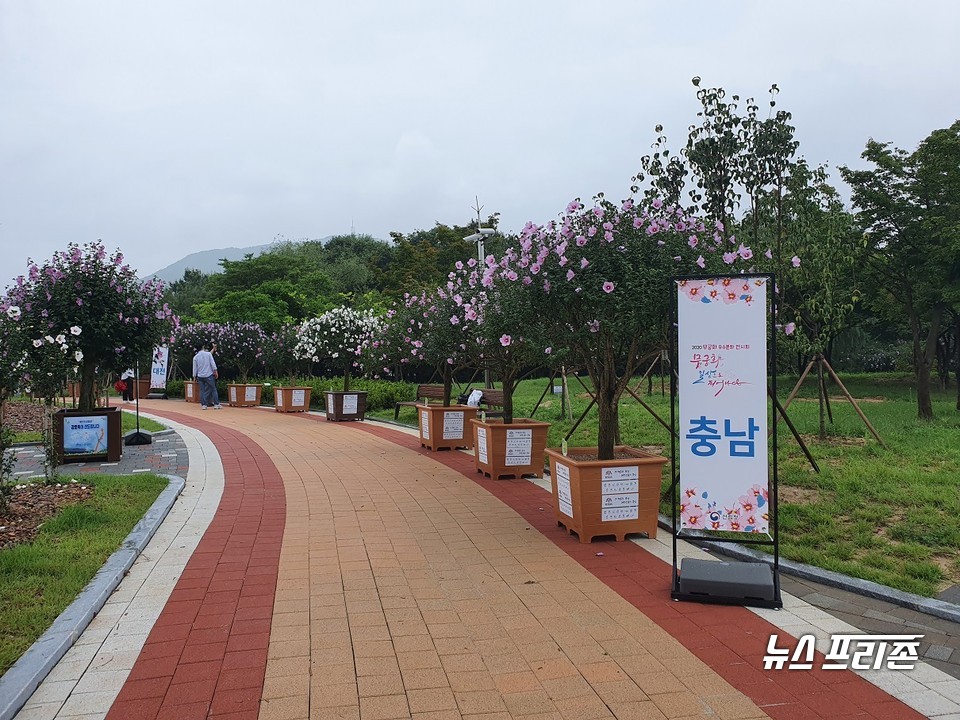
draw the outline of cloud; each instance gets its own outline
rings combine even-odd
[[[780,84],[779,106],[792,112],[802,153],[812,162],[856,164],[867,138],[887,139],[909,150],[936,128],[950,125],[960,84],[954,33],[960,9],[954,2],[813,2],[773,5],[754,0],[732,3],[605,0],[590,7],[568,0],[492,1],[467,5],[431,0],[396,3],[233,2],[172,0],[161,5],[96,0],[80,4],[7,3],[0,24],[0,168],[0,284],[24,270],[28,253],[41,261],[70,242],[102,238],[108,247],[119,247],[143,274],[199,249],[264,244],[276,236],[318,237],[357,230],[385,238],[389,233],[469,220],[476,195],[488,212],[500,211],[503,228],[517,231],[526,220],[548,221],[574,196],[588,198],[598,191],[622,198],[660,122],[677,149],[699,109],[689,78],[762,100],[771,82]]]

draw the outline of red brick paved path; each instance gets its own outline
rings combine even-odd
[[[272,461],[258,445],[236,430],[175,413],[163,412],[164,417],[198,428],[213,441],[221,457],[225,478],[223,496],[214,518],[182,574],[107,718],[111,720],[220,718],[236,720],[257,720],[265,672],[286,507],[282,481]]]

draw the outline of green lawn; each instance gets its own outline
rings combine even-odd
[[[810,377],[788,412],[822,470],[815,474],[785,424],[780,423],[781,545],[783,556],[923,595],[932,595],[960,581],[960,413],[956,409],[956,388],[934,395],[935,421],[923,422],[916,418],[916,398],[909,376],[889,374],[841,376],[888,447],[880,447],[837,387],[830,385],[834,423],[827,426],[827,440],[817,440],[818,416],[814,382]],[[669,433],[631,397],[622,402],[620,412],[622,441],[627,445],[655,447],[670,455]],[[548,444],[556,447],[573,424],[560,417],[560,398],[548,395],[536,418],[552,422]],[[515,397],[516,417],[528,415],[547,384],[545,379],[524,382]],[[595,444],[597,423],[594,409],[569,441],[570,446]],[[640,395],[665,420],[669,421],[669,389],[661,396],[659,379],[655,380],[651,396]],[[570,380],[575,420],[590,400],[576,380]],[[780,378],[779,397],[784,401],[797,379]],[[415,411],[404,407],[399,420],[415,425]],[[393,410],[371,413],[377,417],[393,419]],[[664,491],[669,487],[665,470]]]
[[[119,476],[91,474],[83,476],[82,482],[94,486],[94,496],[79,504],[67,507],[43,525],[37,538],[31,543],[0,550],[0,674],[4,673],[52,623],[74,599],[126,537],[168,483],[166,479],[150,474]]]

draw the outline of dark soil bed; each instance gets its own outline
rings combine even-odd
[[[63,507],[80,502],[92,496],[94,490],[89,486],[78,482],[55,485],[47,485],[35,484],[14,486],[8,499],[6,512],[0,512],[0,550],[19,544],[32,541],[43,524]]]

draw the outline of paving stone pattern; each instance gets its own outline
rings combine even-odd
[[[634,543],[599,542],[583,545],[555,525],[548,492],[529,481],[489,480],[476,473],[472,459],[461,452],[426,452],[415,437],[368,423],[329,423],[313,415],[293,416],[249,408],[202,414],[197,407],[156,401],[149,410],[201,430],[211,439],[224,464],[224,491],[217,513],[178,581],[109,713],[110,718],[366,719],[587,720],[598,718],[918,718],[923,716],[850,671],[763,672],[761,660],[769,635],[780,630],[745,608],[673,602],[669,597],[669,566]],[[912,617],[805,584],[795,590],[854,618],[876,618],[888,633],[894,618],[915,623]],[[156,445],[129,449],[117,472],[146,469],[151,454],[186,467],[177,450],[158,452]],[[940,635],[925,648],[930,659],[952,645],[954,628],[931,625]],[[90,708],[87,717],[105,717],[108,708]]]
[[[189,460],[186,445],[177,433],[167,430],[153,435],[152,445],[124,446],[120,461],[115,463],[97,461],[78,463],[70,463],[60,466],[59,470],[64,477],[76,477],[91,473],[126,474],[145,472],[174,475],[182,478],[186,477]],[[38,445],[19,445],[14,448],[16,459],[14,471],[15,479],[20,482],[34,482],[43,479],[43,449]]]

